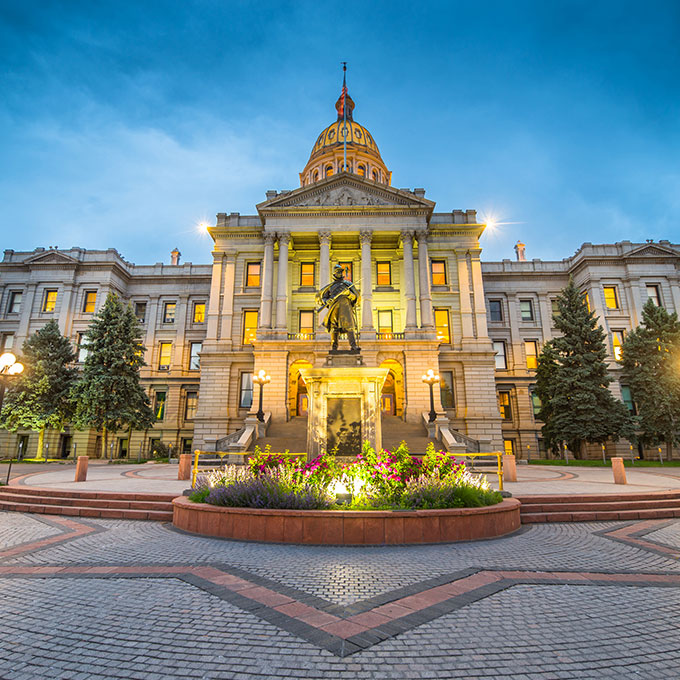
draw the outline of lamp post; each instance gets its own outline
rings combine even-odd
[[[253,375],[253,382],[259,385],[259,407],[256,416],[259,421],[264,423],[263,398],[263,386],[271,381],[271,377],[263,370],[265,369],[260,369],[258,373]]]
[[[6,385],[6,378],[10,376],[15,376],[21,374],[24,369],[24,365],[18,362],[14,354],[10,352],[5,352],[0,357],[0,409],[2,406]]]
[[[429,422],[434,422],[436,419],[436,412],[434,408],[434,402],[433,389],[433,385],[440,382],[440,376],[434,373],[433,369],[428,369],[427,373],[422,376],[422,381],[429,386],[430,399],[430,403]]]

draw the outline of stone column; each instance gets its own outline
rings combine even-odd
[[[275,234],[267,232],[264,236],[264,254],[262,266],[260,314],[259,323],[260,327],[265,328],[271,328],[272,322],[273,280],[273,271],[274,249]]]
[[[413,232],[407,231],[403,231],[401,235],[402,236],[405,283],[406,314],[405,325],[405,332],[414,331],[417,329],[417,322],[416,299],[413,248]]]
[[[364,230],[360,232],[361,251],[361,261],[362,279],[360,292],[362,299],[362,315],[361,332],[365,334],[375,332],[373,321],[372,298],[372,271],[371,250],[372,232],[368,230]]]
[[[474,303],[475,324],[478,338],[487,338],[488,332],[486,310],[483,282],[480,259],[480,251],[471,251],[470,263],[472,276]]]
[[[176,335],[174,341],[174,348],[173,365],[179,367],[181,371],[188,367],[188,362],[185,367],[184,363],[185,333],[188,311],[188,295],[180,295],[176,309],[176,316],[175,320],[176,328]]]
[[[223,254],[215,252],[213,255],[213,261],[209,302],[208,309],[206,340],[216,340],[218,331],[220,307],[220,295],[222,280],[222,274]]]
[[[222,299],[221,323],[220,334],[221,340],[230,345],[233,343],[232,333],[233,327],[234,302],[236,256],[232,254],[225,255],[224,264],[224,271],[222,291],[221,295]]]
[[[330,283],[330,254],[331,232],[327,230],[318,232],[320,247],[320,269],[319,288],[324,287]]]
[[[73,284],[66,284],[63,291],[58,323],[60,331],[65,337],[69,337],[70,333],[73,313]]]
[[[455,251],[457,259],[458,280],[458,284],[460,300],[460,307],[462,334],[462,338],[470,338],[474,337],[472,314],[472,310],[470,296],[469,273],[467,259],[467,251]]]
[[[288,322],[287,318],[288,258],[290,234],[282,232],[279,236],[279,257],[278,259],[276,313],[276,328],[280,331],[286,331]]]
[[[430,277],[429,257],[427,243],[427,231],[420,231],[417,233],[418,243],[419,277],[420,289],[421,327],[428,329],[434,329],[434,323],[431,294]]]

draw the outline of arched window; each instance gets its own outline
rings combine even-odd
[[[366,170],[365,166],[360,164],[357,169],[357,174],[360,176],[365,177],[366,175]]]
[[[329,165],[326,166],[325,172],[325,176],[328,177],[332,176],[333,174],[333,166],[329,164]]]
[[[315,170],[313,176],[313,182],[317,182],[319,178],[319,174],[318,170]]]
[[[374,170],[372,173],[372,179],[377,182],[379,179],[378,172]]]

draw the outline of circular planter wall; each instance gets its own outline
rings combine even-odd
[[[202,535],[252,541],[320,545],[370,545],[439,543],[504,536],[520,528],[520,502],[514,499],[507,499],[496,505],[480,508],[404,511],[324,511],[270,510],[219,507],[203,503],[194,503],[184,496],[173,500],[173,523],[177,528]]]

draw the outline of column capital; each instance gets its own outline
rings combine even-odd
[[[417,230],[416,230],[415,234],[419,243],[422,242],[427,243],[428,238],[429,234],[427,229],[419,229]]]
[[[263,238],[265,245],[273,245],[276,239],[276,234],[272,232],[265,232],[263,236]]]
[[[319,243],[322,245],[330,245],[331,241],[331,230],[322,230],[318,232]]]
[[[373,231],[369,230],[361,230],[360,233],[360,241],[362,245],[371,243],[373,235]]]
[[[411,243],[412,243],[414,238],[414,234],[413,230],[403,230],[402,229],[401,234],[402,241],[407,241]]]
[[[286,232],[280,232],[277,234],[279,241],[279,245],[282,245],[287,246],[290,241],[291,235],[290,237],[290,233]]]

